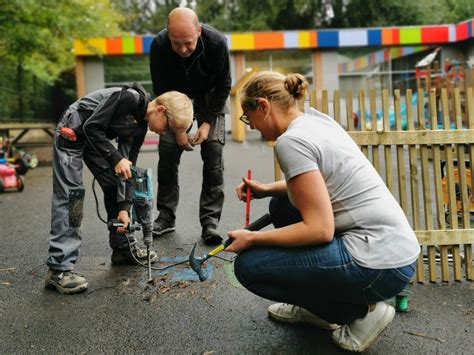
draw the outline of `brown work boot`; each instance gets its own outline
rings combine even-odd
[[[55,270],[49,269],[45,282],[45,288],[54,289],[58,292],[62,294],[71,294],[83,292],[87,289],[88,285],[85,278],[80,274],[73,271],[65,271]]]

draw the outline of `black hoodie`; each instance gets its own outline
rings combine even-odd
[[[201,122],[213,123],[217,115],[223,114],[226,101],[229,95],[231,87],[231,78],[229,68],[229,52],[225,36],[209,25],[202,24],[202,31],[195,50],[189,58],[182,58],[172,49],[167,29],[161,30],[152,42],[150,50],[150,68],[154,93],[158,96],[166,92],[174,90],[184,93],[193,100],[195,116]]]

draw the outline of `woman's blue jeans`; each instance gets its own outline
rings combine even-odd
[[[336,235],[331,242],[327,244],[295,248],[258,246],[246,250],[239,254],[235,262],[235,276],[250,291],[264,298],[279,302],[290,303],[304,308],[328,322],[340,324],[348,324],[359,318],[363,318],[368,313],[368,305],[391,298],[403,290],[414,274],[415,263],[400,268],[379,270],[362,267],[356,264],[345,247],[341,238]],[[273,223],[276,228],[301,221],[301,216],[286,197],[273,197],[269,208]]]

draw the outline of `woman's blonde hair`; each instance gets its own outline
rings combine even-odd
[[[308,86],[308,82],[301,74],[293,73],[285,75],[277,72],[263,71],[254,75],[247,83],[242,90],[240,98],[241,105],[244,110],[251,109],[256,109],[258,106],[257,98],[265,98],[272,102],[276,103],[282,110],[287,111],[292,107],[303,102],[306,97],[306,93]]]
[[[166,114],[169,120],[174,122],[173,126],[173,130],[177,132],[182,132],[187,130],[191,126],[193,119],[193,107],[192,100],[184,94],[177,91],[169,91],[159,96],[154,99],[154,103],[158,105],[162,105],[166,107]]]

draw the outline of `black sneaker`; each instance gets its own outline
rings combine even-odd
[[[146,264],[148,261],[147,256],[147,252],[145,248],[143,249],[139,248],[135,243],[129,247],[122,249],[114,249],[112,253],[111,260],[113,264],[125,264],[138,265],[139,263]],[[158,260],[158,254],[154,251],[150,251],[150,260],[152,264]]]
[[[176,226],[174,221],[169,221],[164,219],[160,219],[159,216],[153,223],[153,227],[152,234],[155,236],[160,236],[163,234],[174,231]]]
[[[223,239],[217,231],[215,226],[209,225],[203,227],[202,234],[201,236],[206,244],[209,245],[217,245],[222,243]]]
[[[65,271],[55,270],[49,269],[45,282],[45,288],[53,289],[62,294],[71,294],[83,292],[87,289],[88,285],[85,278],[80,274],[73,271]]]

